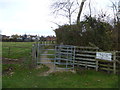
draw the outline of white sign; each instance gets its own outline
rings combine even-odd
[[[97,52],[96,55],[96,59],[107,60],[111,61],[112,59],[112,53],[99,52]]]
[[[82,2],[85,2],[87,0],[82,0]]]

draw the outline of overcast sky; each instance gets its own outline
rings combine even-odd
[[[52,2],[52,0],[0,0],[0,30],[2,31],[2,35],[3,34],[9,35],[16,34],[22,35],[26,33],[26,34],[39,35],[55,35],[53,29],[58,28],[56,27],[58,26],[51,22],[61,23],[65,23],[66,20],[61,17],[54,18],[51,12],[50,6]],[[96,13],[100,11],[102,9],[109,12],[108,13],[112,12],[111,11],[110,7],[109,7],[111,3],[110,0],[94,0],[90,0],[93,1],[91,5],[93,6],[95,10],[92,12]],[[85,7],[87,7],[87,3],[86,1]],[[113,0],[111,0],[111,1],[115,1]],[[87,12],[87,9],[86,10]]]

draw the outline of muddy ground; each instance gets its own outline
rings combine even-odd
[[[14,59],[6,58],[2,58],[2,64],[20,64],[24,61],[21,59]],[[15,72],[12,72],[16,69],[14,67],[10,66],[5,69],[3,70],[2,68],[2,75],[11,75]]]
[[[2,64],[20,64],[24,61],[21,59],[12,59],[6,58],[2,58]]]

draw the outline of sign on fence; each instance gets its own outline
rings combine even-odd
[[[96,59],[107,60],[111,61],[112,59],[112,53],[99,52],[96,52]]]

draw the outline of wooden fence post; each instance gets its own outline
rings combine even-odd
[[[98,60],[96,58],[96,71],[98,71]]]
[[[68,50],[69,47],[67,47],[67,55],[66,66],[66,72],[68,67],[68,63],[69,57],[68,52],[69,48]]]
[[[96,55],[95,57],[96,63],[96,71],[98,71],[99,63],[100,62],[96,59]],[[99,49],[96,49],[96,53],[97,53]]]
[[[76,59],[75,55],[76,51],[76,47],[74,45],[73,50],[73,68],[75,68],[75,57]]]
[[[35,56],[36,66],[37,64],[37,44],[35,44]]]
[[[108,65],[107,63],[108,66],[108,68],[107,72],[110,73],[110,63],[108,61]]]
[[[115,75],[116,73],[116,52],[114,50],[113,57],[113,71]]]
[[[85,63],[85,67],[87,70],[87,63]]]
[[[34,50],[33,52],[34,48],[34,45],[32,45],[31,53],[32,55],[32,62],[34,63],[34,57],[33,59],[34,55]],[[36,64],[34,64],[34,65],[35,65]]]
[[[59,47],[55,46],[55,53],[54,64],[54,72],[56,69],[56,64],[57,52],[57,48]]]
[[[9,51],[11,51],[9,46],[8,49],[8,55],[9,57],[11,52]]]

